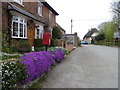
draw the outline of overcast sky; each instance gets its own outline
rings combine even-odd
[[[82,39],[84,35],[89,31],[87,30],[93,28],[97,28],[97,26],[101,23],[106,21],[110,21],[112,16],[111,7],[111,3],[115,0],[46,0],[59,14],[59,16],[57,16],[56,21],[59,25],[65,29],[67,34],[70,34],[71,32],[71,19],[73,19],[73,33],[76,32],[77,32],[79,37]]]

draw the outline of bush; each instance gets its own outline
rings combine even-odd
[[[100,41],[105,39],[105,37],[104,33],[99,33],[101,34],[98,34],[95,38],[96,41]]]
[[[67,54],[67,50],[65,48],[59,47],[52,47],[48,49],[49,53],[50,51],[52,55],[54,60],[57,62],[61,62],[61,60],[65,57],[63,56]]]
[[[6,55],[2,55],[2,60],[7,60],[11,58],[19,58],[21,56],[19,55],[12,55],[14,56]]]
[[[18,84],[21,85],[22,85],[26,83],[36,79],[41,76],[46,72],[48,71],[52,63],[52,60],[53,58],[50,52],[43,51],[39,52],[35,52],[23,54],[25,55],[20,58],[20,59],[24,61],[19,61],[26,65],[27,70],[29,75],[30,76],[25,79],[27,80],[25,80],[21,83]]]
[[[53,39],[51,39],[51,45],[49,45],[53,47],[57,46],[57,42]]]
[[[63,51],[59,49],[60,50],[54,51],[50,51],[50,53],[51,53],[53,58],[56,62],[60,63],[64,57],[64,51]]]
[[[42,45],[42,39],[34,39],[34,43],[35,47],[43,47],[45,45]]]
[[[37,52],[27,53],[20,57],[20,61],[5,62],[1,64],[2,66],[2,80],[3,80],[2,84],[3,88],[12,88],[20,85],[24,85],[40,77],[50,69],[51,65],[56,63],[57,62],[61,62],[62,58],[63,60],[64,55],[64,51],[59,49],[63,49],[64,48],[56,47],[55,51],[52,51],[52,50],[48,52],[47,51],[43,51]],[[56,62],[53,61],[55,60]]]
[[[37,52],[41,51],[45,51],[45,47],[35,47],[35,51]]]
[[[18,52],[19,47],[17,46],[12,46],[8,47],[9,46],[5,47],[2,47],[2,51],[6,53],[14,53]]]
[[[2,67],[2,87],[3,89],[7,88],[11,88],[16,87],[16,85],[17,83],[22,81],[23,80],[28,76],[27,71],[24,65],[25,64],[23,64],[18,61],[13,61],[11,62],[7,62],[1,63]]]
[[[61,47],[52,47],[47,50],[49,51],[56,51],[60,49],[60,50],[64,51],[64,54],[67,55],[67,50],[65,48]]]
[[[30,52],[31,51],[31,47],[29,43],[27,42],[29,41],[24,40],[20,40],[19,43],[19,50],[18,51],[22,53],[26,52]]]
[[[52,37],[54,39],[61,39],[62,33],[61,35],[60,28],[56,26],[54,28],[53,26]]]

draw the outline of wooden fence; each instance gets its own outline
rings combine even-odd
[[[107,41],[96,41],[95,44],[97,45],[101,45],[112,46],[116,46],[120,47],[120,40],[115,40],[109,41],[105,40]]]

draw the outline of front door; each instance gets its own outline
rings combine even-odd
[[[28,26],[28,31],[27,29],[28,32],[27,33],[28,41],[31,46],[34,46],[34,42],[35,34],[35,23],[34,25],[33,21],[29,21]]]

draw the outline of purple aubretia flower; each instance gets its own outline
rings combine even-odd
[[[26,65],[27,70],[29,75],[26,79],[26,80],[22,82],[26,82],[24,83],[29,82],[41,76],[42,75],[44,75],[42,74],[49,70],[50,67],[52,63],[53,58],[50,52],[42,51],[41,52],[37,52],[27,53],[19,59],[21,59],[20,63],[21,62]]]

